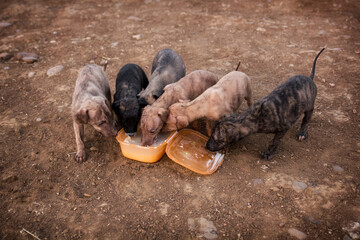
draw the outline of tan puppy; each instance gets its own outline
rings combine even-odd
[[[236,71],[232,71],[220,79],[217,84],[209,88],[197,98],[190,102],[176,103],[169,107],[170,112],[164,127],[164,131],[171,131],[183,128],[189,125],[189,123],[201,118],[205,118],[212,121],[212,124],[206,126],[208,135],[210,136],[214,121],[217,121],[224,117],[229,115],[236,111],[240,106],[244,98],[247,102],[248,106],[252,106],[252,91],[250,78],[244,73]]]
[[[85,66],[79,73],[77,78],[72,100],[72,110],[73,124],[76,138],[77,152],[75,158],[76,162],[82,162],[86,160],[84,141],[84,124],[90,124],[99,132],[106,137],[115,137],[117,133],[114,124],[113,115],[111,109],[111,95],[108,80],[103,70],[99,66],[92,64]]]
[[[182,78],[177,82],[168,85],[164,88],[164,92],[159,99],[158,99],[151,105],[149,105],[144,108],[140,122],[141,122],[140,126],[142,133],[142,137],[141,142],[143,146],[148,145],[152,145],[156,137],[161,130],[164,124],[167,119],[169,112],[168,108],[173,104],[182,100],[193,100],[201,94],[207,89],[212,86],[218,82],[218,77],[214,74],[210,72],[202,70],[198,70],[192,72],[186,76]]]

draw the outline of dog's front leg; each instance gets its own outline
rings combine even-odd
[[[80,163],[85,161],[86,159],[85,149],[84,142],[84,125],[82,124],[80,124],[75,121],[73,123],[75,135],[76,140],[77,150],[75,158],[76,161]]]
[[[261,152],[261,157],[265,159],[265,160],[269,160],[271,159],[273,155],[276,151],[281,140],[283,138],[287,131],[282,131],[284,132],[280,132],[276,133],[269,146],[267,151],[262,153]]]

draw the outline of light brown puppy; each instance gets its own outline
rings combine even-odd
[[[86,157],[84,143],[84,124],[90,124],[99,132],[106,137],[115,137],[117,133],[115,127],[115,123],[113,119],[113,114],[111,110],[111,95],[108,80],[103,70],[99,66],[92,64],[84,66],[79,73],[77,78],[72,100],[72,116],[77,148],[75,159],[78,162],[82,162],[86,160]]]
[[[158,135],[167,119],[169,112],[168,108],[173,104],[182,100],[193,100],[201,94],[207,89],[217,83],[219,79],[216,75],[210,72],[203,70],[198,70],[192,72],[179,80],[179,81],[168,85],[164,88],[164,92],[159,99],[158,99],[151,105],[149,105],[144,108],[140,122],[140,126],[142,133],[142,137],[141,142],[143,146],[152,145],[154,141],[156,136]]]
[[[168,108],[170,112],[166,122],[166,125],[163,127],[164,131],[171,131],[183,128],[189,125],[189,123],[201,118],[205,118],[212,121],[212,124],[206,126],[208,135],[210,136],[212,128],[215,122],[226,116],[230,115],[238,109],[244,98],[247,102],[248,106],[252,106],[252,91],[250,78],[244,73],[237,71],[232,71],[220,79],[217,84],[209,88],[197,98],[190,102],[175,103]]]

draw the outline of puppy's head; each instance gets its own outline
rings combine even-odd
[[[114,111],[118,117],[120,123],[124,129],[125,133],[131,136],[135,135],[137,131],[137,126],[139,122],[141,114],[141,110],[137,98],[126,98],[113,102],[112,107]]]
[[[152,145],[156,137],[160,132],[161,131],[165,121],[166,121],[169,112],[167,109],[154,107],[150,106],[146,106],[148,107],[145,107],[140,121],[140,126],[142,133],[142,138],[141,140],[142,146],[148,146]]]
[[[241,139],[249,134],[249,130],[240,123],[234,122],[234,120],[231,116],[226,118],[216,124],[208,141],[206,144],[206,149],[210,150],[211,151],[218,151],[230,144]]]
[[[113,115],[110,109],[110,105],[107,100],[99,97],[95,97],[92,101],[87,101],[75,114],[75,120],[81,123],[85,124],[89,124],[93,126],[95,130],[99,132],[106,137],[112,137],[116,136],[117,132],[115,128],[114,120],[113,119]]]

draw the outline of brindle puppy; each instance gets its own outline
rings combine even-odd
[[[300,116],[304,113],[304,118],[303,118],[300,130],[297,136],[299,141],[306,139],[307,135],[307,126],[313,112],[317,89],[313,80],[315,72],[316,61],[325,48],[323,48],[318,54],[315,59],[310,77],[301,75],[293,76],[268,95],[255,103],[243,113],[239,115],[234,114],[221,120],[214,128],[211,136],[205,147],[211,151],[218,151],[231,143],[239,140],[253,133],[274,133],[275,135],[267,151],[260,155],[267,160],[270,160],[277,148],[281,139]]]

